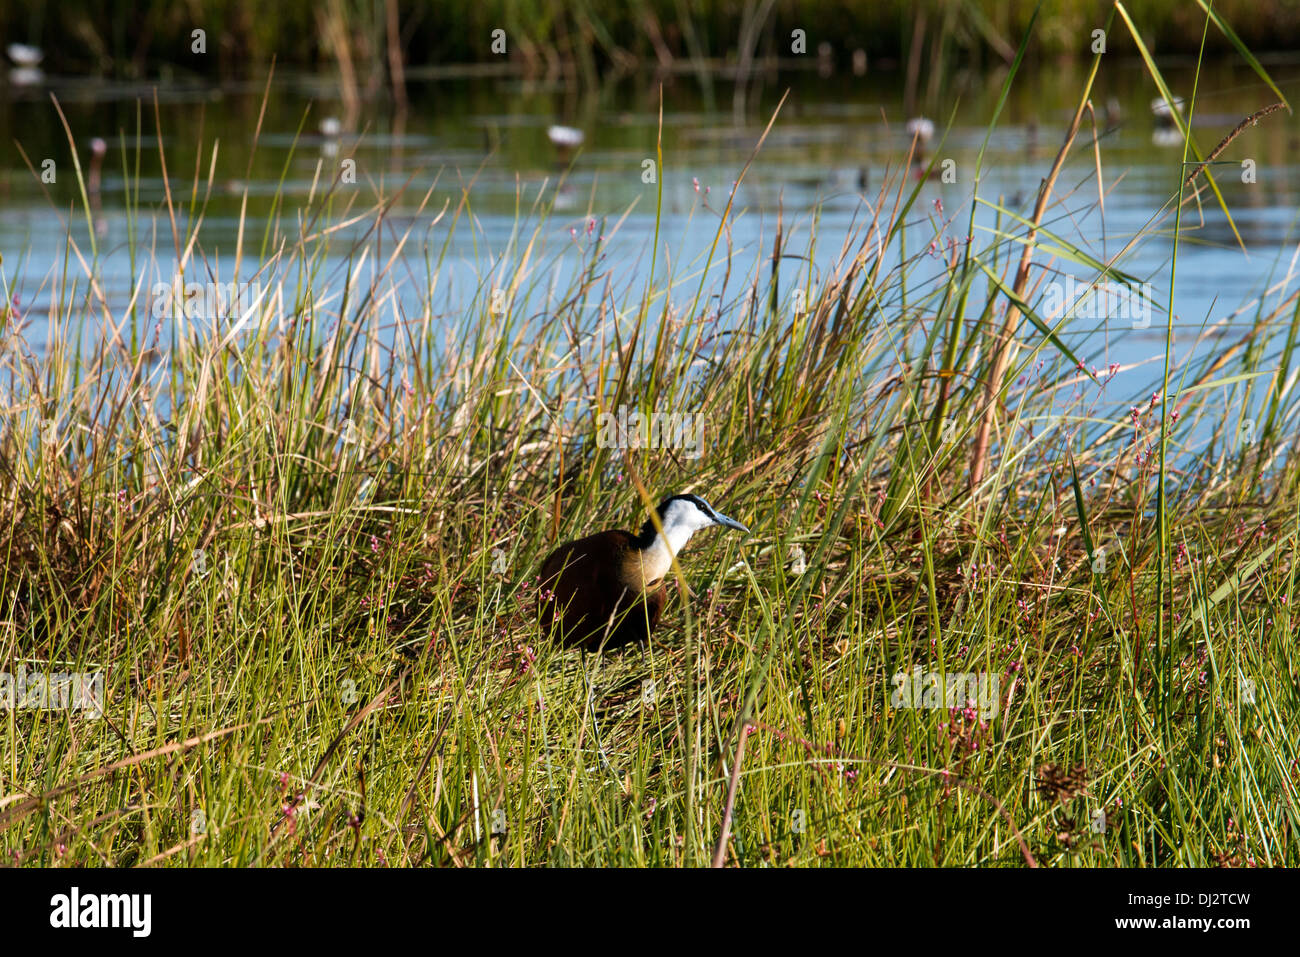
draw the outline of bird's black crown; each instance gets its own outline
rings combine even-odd
[[[661,502],[656,509],[662,521],[668,508],[673,501],[682,500],[691,502],[705,514],[712,518],[716,518],[717,513],[705,500],[693,494],[678,494],[670,497]]]
[[[664,522],[667,510],[674,501],[682,500],[690,502],[712,519],[717,520],[717,513],[705,500],[693,494],[678,494],[666,498],[657,506],[656,510],[661,526]],[[652,544],[658,532],[654,520],[649,518],[642,527],[638,540],[638,545],[644,548]]]

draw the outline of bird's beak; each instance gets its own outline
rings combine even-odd
[[[716,513],[716,524],[743,532],[747,533],[751,532],[748,528],[736,520],[724,515],[720,513]]]

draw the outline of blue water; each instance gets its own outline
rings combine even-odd
[[[50,302],[71,290],[85,296],[91,268],[117,322],[129,325],[126,306],[136,295],[138,338],[168,343],[170,321],[154,332],[151,293],[174,278],[177,246],[185,247],[199,208],[203,221],[187,275],[282,289],[287,305],[309,292],[331,312],[348,280],[368,288],[403,237],[409,235],[401,260],[385,273],[389,341],[399,322],[453,331],[470,315],[489,313],[492,290],[516,270],[530,241],[528,283],[509,307],[540,323],[557,307],[582,269],[608,274],[618,311],[633,309],[649,277],[658,189],[663,191],[657,278],[674,275],[673,307],[690,306],[729,198],[782,90],[771,84],[742,122],[681,79],[664,92],[663,162],[654,184],[643,181],[659,135],[658,85],[634,79],[583,98],[509,79],[432,81],[412,87],[412,110],[403,118],[376,104],[336,139],[319,133],[321,119],[342,113],[328,77],[283,77],[277,80],[255,152],[250,140],[261,106],[261,81],[226,87],[198,84],[160,92],[160,119],[173,205],[168,209],[150,90],[54,78],[40,89],[8,87],[0,113],[0,244],[6,288],[19,299],[25,345],[38,355],[44,350]],[[710,264],[701,310],[711,310],[731,252],[728,301],[758,274],[763,291],[779,222],[784,240],[781,280],[784,309],[793,290],[832,275],[852,230],[863,238],[877,202],[888,216],[895,198],[881,186],[920,182],[904,164],[908,149],[900,76],[883,73],[823,80],[796,75],[777,121],[736,191],[726,233]],[[1097,117],[1105,203],[1101,206],[1088,124],[1058,181],[1044,227],[1149,286],[1154,303],[1143,330],[1126,318],[1086,312],[1062,325],[1061,339],[1089,367],[1124,366],[1110,389],[1131,396],[1155,381],[1162,368],[1174,220],[1120,254],[1178,190],[1182,146],[1164,146],[1148,104],[1154,91],[1138,64],[1115,61],[1101,75],[1093,103],[1115,102],[1119,111]],[[1246,248],[1240,248],[1212,194],[1185,211],[1173,306],[1176,365],[1245,333],[1262,302],[1268,310],[1294,294],[1299,132],[1293,117],[1278,112],[1238,138],[1213,169]],[[1078,70],[1050,68],[1022,75],[988,144],[978,185],[974,173],[1002,76],[959,75],[943,101],[924,105],[938,127],[930,156],[956,180],[925,179],[908,220],[909,306],[930,315],[938,303],[922,299],[954,243],[964,243],[974,195],[1027,217],[1067,126],[1079,84]],[[1205,153],[1246,113],[1273,99],[1252,72],[1225,61],[1204,71],[1194,130]],[[275,215],[282,240],[330,227],[329,251],[310,277],[275,268],[256,274],[269,217]],[[94,253],[63,130],[48,96],[52,91],[64,107],[85,167],[96,135],[107,144],[100,189],[94,197]],[[983,256],[995,242],[1008,284],[1022,247],[996,235],[994,210],[977,204],[972,235]],[[1093,282],[1095,270],[1057,258],[1038,249],[1034,283]],[[556,121],[583,128],[586,140],[577,154],[558,154],[545,132]],[[41,188],[13,144],[16,139],[35,165],[54,158],[59,179]],[[1287,97],[1300,100],[1300,65],[1270,64]],[[355,160],[355,184],[338,185],[327,208],[319,199],[348,157]],[[1177,93],[1190,93],[1191,73],[1173,66],[1166,73]],[[241,214],[246,217],[240,276],[232,275]],[[391,201],[381,233],[368,233],[379,201]],[[1241,160],[1254,160],[1256,183],[1241,182]],[[887,270],[902,258],[897,242],[884,251]],[[970,319],[979,314],[985,292],[977,281]],[[588,308],[597,309],[604,279],[593,287]],[[219,328],[232,321],[225,315],[199,318]],[[1042,357],[1057,369],[1068,367],[1050,350]],[[1200,330],[1218,324],[1213,335],[1198,344]],[[1003,221],[1002,230],[1023,236],[1023,228]],[[315,193],[311,217],[299,214]],[[1022,321],[1022,336],[1040,338]]]

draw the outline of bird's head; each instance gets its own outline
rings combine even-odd
[[[660,524],[670,552],[675,555],[696,531],[713,526],[720,526],[748,533],[749,529],[738,521],[719,512],[701,497],[691,494],[678,494],[670,497],[661,502],[657,509]],[[653,520],[645,522],[642,532],[642,540],[648,546],[653,545],[660,535]]]

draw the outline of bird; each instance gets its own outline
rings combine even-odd
[[[674,559],[695,532],[715,525],[748,533],[748,527],[714,509],[705,499],[693,494],[677,494],[663,500],[657,507],[658,527],[653,519],[646,521],[638,535],[618,529],[595,533],[555,548],[541,564],[539,614],[543,633],[567,648],[580,648],[583,652],[615,649],[633,643],[643,646],[657,626],[666,600],[665,580]]]

